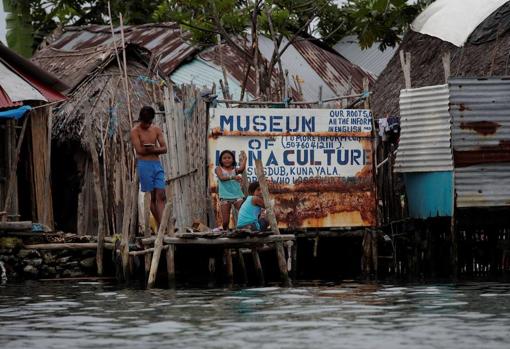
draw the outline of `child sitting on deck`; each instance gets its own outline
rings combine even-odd
[[[229,228],[230,216],[232,205],[239,211],[244,198],[240,183],[243,179],[239,174],[245,170],[246,164],[246,158],[242,158],[240,166],[236,169],[236,163],[234,153],[228,149],[221,152],[219,159],[219,166],[214,170],[219,180],[218,183],[218,192],[219,196],[223,230],[227,230]]]
[[[268,225],[268,221],[265,219],[260,217],[261,212],[265,207],[260,187],[259,182],[254,182],[249,185],[249,195],[244,202],[241,207],[239,211],[237,223],[237,229],[248,229],[256,231],[262,231],[267,229]]]

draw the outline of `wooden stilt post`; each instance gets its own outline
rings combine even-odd
[[[94,185],[94,191],[96,199],[98,215],[98,241],[96,253],[97,274],[100,276],[103,275],[103,255],[104,245],[105,223],[103,201],[101,188],[100,183],[100,169],[97,151],[96,148],[95,139],[90,129],[88,136],[89,145],[90,153],[92,160],[93,179]]]
[[[233,285],[234,279],[233,270],[232,251],[231,249],[226,249],[224,250],[225,262],[225,266],[226,272],[227,282],[229,286]]]
[[[132,192],[134,190],[138,191],[138,186],[136,181],[132,182],[128,181],[125,185],[125,198],[123,214],[121,237],[120,252],[122,261],[122,265],[124,281],[129,281],[130,277],[130,269],[129,244],[130,226],[131,218],[130,216],[132,211],[131,208],[134,203],[132,201],[133,197]]]
[[[452,213],[451,221],[450,225],[451,245],[451,256],[452,274],[454,281],[458,278],[459,267],[458,269],[458,244],[456,224],[455,217],[455,208]]]
[[[144,221],[144,237],[146,238],[151,236],[150,221],[150,212],[151,196],[150,192],[146,192],[144,195],[144,209],[143,213]],[[148,253],[144,255],[145,269],[145,280],[147,283],[150,270],[150,269],[152,254]]]
[[[248,282],[248,276],[245,263],[244,257],[242,252],[241,249],[237,249],[237,253],[238,257],[243,279],[243,284],[245,284],[245,286]]]
[[[155,284],[157,271],[159,264],[163,242],[163,238],[168,226],[170,219],[173,210],[172,203],[173,198],[169,197],[166,204],[164,209],[163,214],[154,245],[154,252],[152,257],[151,266],[148,279],[147,288],[153,288]]]
[[[256,172],[262,193],[266,210],[267,216],[272,230],[275,235],[281,235],[278,227],[277,222],[272,203],[269,196],[269,192],[267,182],[265,177],[263,165],[261,160],[255,160]],[[279,269],[281,278],[285,286],[290,286],[291,284],[288,274],[287,265],[284,251],[282,242],[276,242],[275,244]]]
[[[258,252],[256,248],[254,248],[252,249],[252,253],[253,261],[254,265],[257,276],[258,281],[260,285],[264,285],[265,284],[264,275],[260,259]]]
[[[292,269],[291,273],[293,278],[296,279],[297,275],[297,240],[293,242],[291,250]]]
[[[402,49],[399,53],[401,62],[402,69],[404,74],[405,86],[406,90],[411,88],[411,54],[408,52],[404,52]]]
[[[372,247],[371,245],[372,258],[372,262],[373,272],[376,279],[377,279],[378,271],[378,257],[379,259],[378,252],[378,246],[377,231],[372,231],[371,234],[372,235],[371,239]]]
[[[372,235],[370,231],[365,231],[363,235],[362,248],[362,264],[361,262],[362,272],[364,276],[365,277],[369,277],[371,271],[372,249]]]
[[[167,273],[168,277],[168,287],[171,288],[175,288],[175,284],[176,280],[175,275],[175,246],[174,244],[170,244],[166,252]]]

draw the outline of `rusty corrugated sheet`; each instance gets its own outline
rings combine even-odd
[[[159,65],[163,73],[169,75],[179,65],[197,52],[197,48],[186,41],[189,37],[189,34],[181,31],[179,25],[172,23],[162,23],[158,24],[151,24],[127,26],[124,29],[126,44],[136,44],[146,49],[151,52],[155,60],[159,60]],[[68,27],[64,29],[64,33],[56,40],[51,45],[51,47],[65,51],[78,51],[100,45],[110,45],[112,42],[112,34],[109,26],[101,25],[90,25],[85,27]],[[120,44],[120,30],[118,26],[115,30],[117,44]]]
[[[457,207],[485,207],[510,206],[510,141],[510,80],[505,78],[454,78],[449,81],[450,95],[450,111],[453,121],[452,136],[455,172],[455,186]]]
[[[82,81],[100,66],[105,65],[114,58],[114,51],[112,47],[108,46],[99,46],[71,51],[64,51],[50,46],[42,49],[37,52],[31,60],[44,69],[57,76],[73,89]]]
[[[293,229],[300,228],[354,227],[373,226],[377,225],[377,210],[373,169],[371,127],[369,114],[354,117],[354,113],[370,113],[366,111],[356,111],[349,117],[350,111],[343,111],[343,115],[338,117],[340,110],[318,109],[238,109],[218,108],[210,110],[209,151],[209,179],[215,208],[218,204],[217,181],[214,171],[219,153],[226,149],[232,150],[238,154],[242,150],[246,151],[248,156],[247,174],[251,182],[255,180],[254,159],[260,157],[264,164],[269,183],[269,190],[275,201],[275,211],[280,227]],[[304,120],[308,117],[315,120],[312,132],[298,132],[306,128],[297,125],[299,120]],[[359,128],[357,138],[346,127]],[[340,119],[350,119],[350,124],[341,122]],[[254,132],[253,128],[266,129],[266,131]],[[367,121],[362,128],[359,120]],[[331,126],[333,124],[344,126]]]
[[[400,107],[401,113],[400,117],[401,131],[395,165],[395,172],[422,172],[453,171],[453,159],[451,145],[451,130],[449,108],[449,94],[448,85],[437,85],[426,87],[401,90],[400,97]]]
[[[336,95],[344,95],[349,94],[351,84],[354,91],[363,91],[363,78],[368,78],[371,84],[375,82],[374,77],[359,67],[355,65],[339,55],[328,51],[319,47],[308,40],[296,40],[292,45],[297,49],[310,65],[322,78],[327,85],[333,90]]]
[[[13,102],[9,97],[7,93],[3,90],[1,86],[0,87],[0,109],[3,108],[8,108],[20,106],[22,105],[22,102]]]

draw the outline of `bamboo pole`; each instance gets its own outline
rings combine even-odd
[[[277,222],[272,203],[270,199],[269,194],[268,185],[265,176],[262,161],[259,159],[255,160],[256,170],[256,174],[258,178],[263,198],[267,216],[269,220],[272,230],[275,235],[280,235],[280,233]],[[285,253],[282,242],[276,242],[276,251],[280,275],[284,285],[289,286],[291,285],[290,278],[289,280],[287,265],[285,257]]]
[[[50,222],[53,229],[53,202],[51,194],[51,153],[52,147],[51,147],[53,119],[52,118],[52,107],[48,107],[47,111],[48,115],[47,128],[47,151],[45,171],[45,185],[47,189],[46,192],[47,197],[45,198],[48,202],[44,206],[44,222],[49,225]]]
[[[225,99],[231,99],[230,93],[229,92],[229,88],[227,76],[227,72],[223,61],[223,56],[221,40],[221,35],[217,33],[217,40],[219,55],[220,64],[222,71],[223,75],[224,85],[224,87],[222,83],[222,88],[224,95]],[[221,79],[220,82],[221,84]]]
[[[119,15],[120,24],[121,38],[121,42],[123,49],[123,66],[124,74],[127,105],[129,121],[130,121],[130,127],[132,127],[133,121],[132,117],[131,104],[130,96],[129,91],[129,83],[127,71],[126,52],[125,39],[124,32],[123,17],[121,12]]]
[[[154,243],[154,251],[152,259],[151,264],[148,281],[147,288],[153,288],[155,284],[157,271],[159,263],[162,248],[163,244],[163,238],[168,226],[172,212],[172,202],[173,198],[169,197],[164,209],[162,218],[161,223],[159,227],[156,239]]]
[[[133,201],[132,200],[133,197],[132,192],[134,190],[138,191],[138,185],[135,180],[134,182],[127,182],[125,186],[125,196],[126,200],[124,201],[123,220],[121,236],[121,252],[122,264],[124,280],[127,281],[129,280],[129,246],[130,226]]]
[[[104,229],[105,225],[104,220],[104,211],[101,187],[100,186],[100,173],[98,155],[96,149],[95,140],[92,134],[92,132],[90,129],[88,136],[88,140],[91,158],[92,158],[92,162],[94,190],[96,200],[98,219],[98,239],[96,255],[97,272],[99,276],[103,275],[103,259],[104,237]]]

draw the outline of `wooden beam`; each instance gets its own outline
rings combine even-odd
[[[443,67],[444,69],[445,83],[448,83],[448,81],[450,74],[451,59],[451,55],[450,51],[447,51],[443,53],[442,58]]]
[[[232,285],[234,281],[233,266],[232,254],[232,250],[228,248],[224,250],[225,261],[225,265],[227,280],[228,285]]]
[[[169,246],[168,247],[166,254],[167,274],[168,286],[170,288],[175,288],[175,284],[176,280],[175,275],[175,245],[167,245],[163,247]]]
[[[169,197],[164,209],[163,214],[154,245],[154,251],[151,263],[147,287],[148,289],[153,288],[155,284],[157,271],[163,245],[163,239],[167,229],[168,224],[171,218],[172,212],[172,202],[173,198]]]
[[[255,161],[256,169],[256,173],[261,189],[267,216],[271,225],[271,229],[275,235],[280,235],[280,233],[277,222],[272,203],[270,199],[267,181],[266,180],[262,163],[263,162],[259,159]],[[275,242],[276,247],[276,251],[280,275],[284,285],[289,286],[291,285],[290,279],[288,275],[287,262],[286,264],[285,253],[282,242]]]
[[[15,150],[15,156],[11,164],[9,164],[10,168],[7,187],[7,192],[5,198],[4,207],[4,211],[9,211],[10,206],[13,201],[13,194],[17,195],[17,193],[14,193],[15,191],[17,180],[16,172],[17,172],[18,159],[23,141],[28,121],[28,116],[25,116],[23,123],[22,129]],[[5,215],[1,218],[5,220],[7,216]],[[15,132],[14,127],[11,132]],[[13,212],[16,214],[18,212]]]
[[[295,240],[295,236],[291,234],[286,235],[273,235],[265,237],[255,238],[225,238],[209,239],[205,238],[187,239],[164,236],[162,241],[166,244],[185,245],[228,246],[231,248],[238,247],[248,247],[292,240]],[[154,244],[157,238],[151,237],[142,239],[143,244],[148,245]]]
[[[403,74],[404,72],[405,88],[410,90],[411,86],[411,55],[409,52],[405,52],[402,50],[399,51],[401,63]]]
[[[97,206],[98,222],[98,241],[96,255],[97,272],[99,276],[103,275],[103,249],[105,224],[104,211],[103,201],[100,180],[100,169],[98,157],[95,140],[91,130],[89,130],[88,137],[88,141],[90,153],[92,161],[93,176],[94,190],[96,201]]]
[[[257,249],[253,248],[255,249],[252,249],[252,256],[255,269],[257,276],[258,281],[260,285],[264,285],[265,284],[264,275],[260,259]]]
[[[24,245],[24,249],[48,250],[92,250],[97,248],[98,243],[54,243],[36,244]],[[109,243],[105,243],[103,248],[113,249],[113,244]]]
[[[15,222],[0,222],[0,231],[32,231],[32,222],[30,221],[19,221]]]

